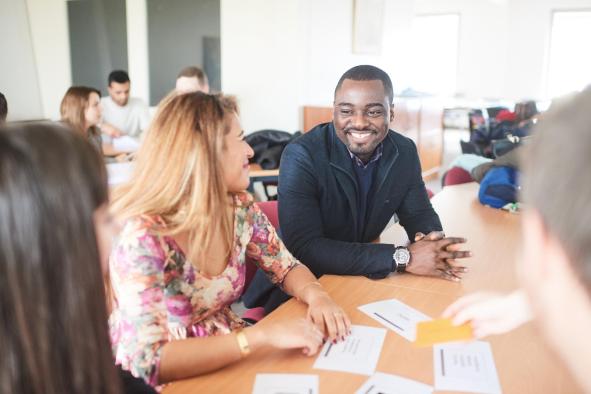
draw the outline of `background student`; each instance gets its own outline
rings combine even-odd
[[[84,136],[95,148],[99,152],[103,153],[103,145],[100,131],[97,126],[100,122],[102,111],[102,107],[100,101],[100,91],[91,87],[79,86],[73,86],[68,89],[61,102],[60,108],[61,120],[77,132]]]
[[[100,127],[102,132],[110,137],[120,137],[124,135],[139,138],[142,132],[148,129],[149,119],[148,106],[142,99],[135,97],[130,97],[131,83],[128,73],[123,70],[113,70],[108,77],[108,90],[109,96],[101,98],[101,102],[103,107],[103,117]]]
[[[0,91],[0,126],[6,122],[7,115],[8,113],[8,108],[7,101],[4,95]]]
[[[204,71],[199,68],[194,66],[189,66],[180,71],[176,79],[175,88],[178,93],[184,93],[195,92],[200,91],[205,93],[209,93],[209,85],[207,76]]]

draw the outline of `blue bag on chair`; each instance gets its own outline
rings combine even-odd
[[[519,187],[517,180],[518,172],[514,169],[510,167],[492,167],[486,174],[480,183],[479,196],[479,200],[483,205],[487,205],[499,209],[510,203],[517,202]]]

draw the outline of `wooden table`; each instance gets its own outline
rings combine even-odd
[[[267,180],[262,178],[274,177],[276,181],[279,174],[279,169],[265,170],[258,164],[249,164],[249,175],[252,181],[256,181]]]
[[[457,297],[463,294],[481,290],[491,290],[505,292],[518,288],[515,266],[520,253],[520,215],[480,205],[478,199],[478,183],[469,183],[445,188],[433,197],[431,201],[441,220],[446,235],[465,237],[468,241],[465,248],[473,252],[473,257],[463,260],[470,270],[461,283],[453,283],[436,279],[407,275],[392,275],[382,282],[399,286],[419,289],[436,293],[451,294]],[[403,240],[407,240],[406,234],[402,234],[401,227],[397,226],[384,232],[380,238],[381,242],[399,244]]]
[[[254,182],[277,182],[279,174],[279,169],[267,170],[262,169],[261,165],[255,164],[249,164],[249,171],[250,183],[248,187],[248,191],[252,193],[254,192]]]
[[[519,234],[519,216],[481,206],[476,201],[477,184],[468,184],[446,188],[432,200],[447,233],[464,236],[469,239],[468,247],[474,252],[474,257],[468,260],[471,271],[461,284],[436,279],[404,275],[373,281],[363,277],[323,276],[320,281],[333,298],[346,310],[354,324],[383,327],[356,309],[360,305],[384,299],[395,298],[433,317],[437,316],[460,295],[479,289],[506,291],[516,287],[514,265],[518,254]],[[353,393],[367,380],[367,376],[311,369],[316,357],[305,357],[296,350],[288,351],[265,349],[252,355],[247,359],[216,372],[169,385],[164,392],[168,394],[193,392],[198,393],[251,393],[256,373],[304,373],[319,375],[320,393]],[[491,343],[503,393],[575,393],[579,392],[569,375],[544,345],[532,324],[507,334],[486,339]],[[388,330],[376,371],[395,374],[433,385],[433,361],[432,348],[418,348],[400,336]],[[257,324],[264,324],[290,317],[305,316],[306,306],[292,299]],[[390,235],[386,232],[381,241],[387,241]]]

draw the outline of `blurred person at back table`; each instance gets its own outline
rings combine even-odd
[[[109,96],[101,98],[101,102],[103,109],[103,117],[100,126],[101,132],[109,137],[114,138],[120,137],[125,135],[136,138],[140,138],[141,134],[148,129],[149,117],[148,106],[142,99],[135,97],[131,97],[131,82],[129,76],[125,70],[113,70],[108,77],[108,90]]]
[[[189,66],[180,71],[177,77],[176,84],[175,88],[177,92],[181,93],[185,93],[194,92],[200,91],[204,93],[209,93],[210,90],[207,76],[204,71],[199,68],[194,66]]]
[[[0,91],[0,126],[3,125],[6,121],[8,113],[8,106],[7,101],[4,95]]]

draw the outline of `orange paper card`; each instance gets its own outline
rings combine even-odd
[[[415,344],[419,346],[432,346],[430,345],[446,342],[461,341],[465,341],[473,339],[472,327],[467,323],[460,326],[453,326],[451,319],[437,319],[435,320],[419,322],[417,325]]]

